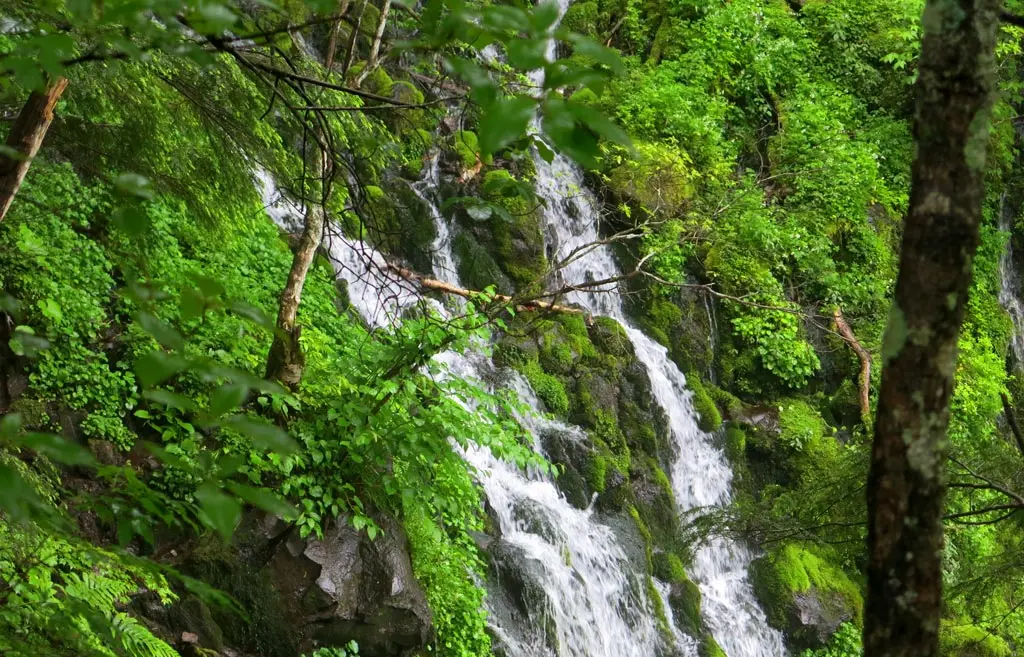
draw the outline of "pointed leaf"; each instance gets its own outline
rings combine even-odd
[[[529,125],[530,121],[536,113],[536,101],[525,94],[508,98],[504,98],[492,104],[484,114],[479,126],[479,144],[482,152],[486,155],[495,153],[521,137]]]
[[[209,526],[218,532],[225,540],[229,539],[241,515],[242,505],[238,500],[226,494],[214,485],[210,483],[205,483],[196,491],[195,496],[198,501]]]

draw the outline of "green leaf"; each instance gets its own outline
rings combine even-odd
[[[114,182],[114,188],[123,194],[149,200],[153,198],[155,194],[149,179],[141,175],[134,173],[125,173],[118,175]]]
[[[165,390],[155,389],[143,391],[143,397],[152,402],[185,411],[190,411],[195,410],[196,406],[193,400],[181,395]]]
[[[224,423],[224,425],[249,438],[255,447],[272,451],[284,455],[292,454],[298,452],[298,447],[294,440],[283,430],[267,422],[240,415],[229,417]]]
[[[134,369],[139,380],[145,388],[150,388],[166,380],[186,367],[187,361],[181,357],[158,351],[154,351],[140,357],[136,360]]]
[[[54,434],[46,433],[31,433],[17,437],[15,441],[23,446],[31,449],[55,461],[65,465],[80,466],[94,465],[96,461],[92,454],[85,448]]]
[[[567,110],[578,120],[583,123],[592,131],[604,138],[624,146],[631,146],[631,140],[626,132],[600,111],[587,105],[569,100],[565,105]]]
[[[138,320],[142,328],[153,337],[162,345],[170,349],[179,350],[184,350],[185,344],[183,337],[167,323],[148,312],[143,311],[138,314]]]
[[[615,50],[602,45],[590,38],[580,35],[573,34],[570,38],[574,46],[574,53],[580,55],[590,58],[600,64],[607,66],[617,76],[622,76],[625,72],[625,67],[621,58]]]
[[[242,404],[246,397],[249,391],[248,387],[244,385],[236,383],[228,383],[217,388],[211,393],[210,398],[209,411],[213,416],[218,417]]]
[[[235,498],[228,495],[211,483],[205,483],[197,489],[195,496],[199,503],[206,521],[210,527],[217,531],[226,540],[230,538],[241,516],[242,504]]]
[[[550,0],[543,0],[536,4],[530,18],[533,29],[538,36],[546,33],[558,20],[560,11],[558,3]]]
[[[479,146],[484,155],[494,154],[519,138],[526,130],[530,121],[536,113],[536,103],[534,99],[524,95],[520,95],[507,98],[503,98],[490,105],[484,113],[479,125]]]
[[[20,431],[22,426],[22,418],[19,412],[11,412],[0,417],[0,437],[12,437]]]
[[[493,207],[489,204],[482,204],[467,205],[466,210],[467,214],[476,221],[486,221],[493,215]]]
[[[516,39],[506,45],[509,65],[524,71],[530,71],[543,67],[547,62],[546,54],[547,44],[547,39]]]
[[[192,273],[188,276],[197,286],[202,294],[208,299],[213,299],[222,295],[226,292],[225,288],[220,282],[213,278],[197,273]]]
[[[255,324],[269,330],[274,330],[276,325],[275,319],[260,308],[238,301],[233,301],[227,304],[228,309]]]
[[[17,355],[32,358],[36,356],[40,352],[50,347],[50,342],[44,338],[35,335],[34,330],[28,326],[17,326],[9,342],[10,349]]]
[[[139,204],[127,204],[127,205],[117,208],[112,215],[112,220],[115,226],[131,237],[138,237],[147,231],[151,223],[149,214],[143,206]]]
[[[253,487],[232,482],[227,482],[227,488],[240,498],[260,509],[281,517],[286,520],[292,520],[297,517],[298,513],[297,509],[282,498],[267,489]]]

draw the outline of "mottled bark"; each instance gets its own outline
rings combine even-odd
[[[289,387],[295,387],[301,380],[305,362],[300,345],[301,327],[295,323],[305,281],[323,237],[326,219],[323,203],[308,202],[304,220],[304,228],[294,252],[292,263],[286,283],[281,295],[275,335],[268,357],[266,378],[277,381]],[[330,162],[325,152],[319,156],[324,190],[329,190]]]
[[[6,146],[18,155],[0,154],[0,222],[5,217],[32,163],[41,146],[53,118],[53,111],[69,81],[65,78],[59,78],[42,91],[32,92],[19,113],[7,137]]]
[[[915,135],[917,148],[913,169],[909,211],[904,227],[899,274],[883,348],[883,363],[868,491],[869,554],[864,634],[865,657],[937,657],[942,588],[943,508],[945,489],[943,466],[958,335],[963,319],[977,243],[984,191],[983,176],[989,112],[993,90],[994,46],[1000,0],[928,0],[923,19],[924,35],[916,93]]]

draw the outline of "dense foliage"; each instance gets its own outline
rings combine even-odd
[[[445,657],[484,657],[492,652],[481,582],[489,566],[479,537],[492,529],[464,450],[482,448],[523,468],[558,471],[565,496],[633,521],[644,545],[649,594],[656,578],[672,585],[676,618],[710,655],[722,653],[700,619],[700,593],[686,573],[687,542],[725,531],[764,548],[750,572],[767,616],[806,657],[858,656],[870,415],[857,406],[859,360],[834,318],[843,317],[872,358],[874,396],[913,157],[911,114],[922,0],[576,0],[561,18],[555,4],[438,1],[392,4],[343,1],[45,0],[6,3],[0,21],[0,106],[13,117],[28,95],[63,75],[71,80],[43,146],[0,229],[0,650],[5,655],[178,655],[180,639],[143,613],[140,601],[169,609],[193,599],[247,620],[251,601],[234,599],[169,553],[238,543],[248,518],[275,515],[301,538],[316,539],[340,522],[376,541],[396,518],[434,619],[430,649]],[[1024,649],[1020,449],[1004,416],[1024,404],[1024,387],[1010,345],[1016,328],[1003,307],[1007,246],[1024,244],[1016,225],[1024,203],[1017,132],[1024,30],[1006,25],[999,40],[1000,89],[989,146],[988,199],[953,395],[943,651],[950,655],[1001,657]],[[600,223],[625,268],[638,267],[626,299],[635,319],[686,372],[702,430],[720,433],[736,474],[736,503],[718,513],[676,518],[661,422],[650,399],[609,399],[610,382],[644,391],[621,326],[606,318],[524,316],[516,308],[535,299],[552,280],[534,184],[534,154],[550,163],[556,151],[580,163],[604,205]],[[292,268],[296,227],[267,217],[274,184],[302,205],[323,204],[333,228],[424,274],[442,277],[430,256],[437,229],[410,182],[428,174],[434,157],[446,174],[432,191],[455,230],[453,249],[470,299],[459,303],[423,302],[383,329],[359,316],[324,249],[306,275],[298,316],[304,376],[294,389],[264,378],[283,286]],[[586,430],[585,464],[553,451],[551,469],[516,420],[526,411],[514,397],[450,375],[437,353],[485,349],[493,341],[495,363],[519,370],[549,413]],[[842,613],[830,640],[808,651],[790,613],[797,595],[826,595]],[[306,652],[319,657],[358,655],[359,644],[347,640]],[[333,178],[310,172],[319,151],[333,161]],[[332,38],[340,44],[331,69],[321,59]],[[623,494],[625,480],[646,494]]]

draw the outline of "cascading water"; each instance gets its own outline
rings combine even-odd
[[[473,466],[501,532],[494,549],[504,555],[505,567],[515,569],[515,579],[535,592],[526,605],[510,600],[497,582],[488,582],[490,623],[498,649],[510,657],[653,657],[659,655],[696,656],[696,641],[675,630],[664,591],[659,591],[669,619],[671,642],[666,641],[644,587],[644,577],[612,528],[598,521],[592,509],[579,510],[568,503],[548,476],[535,472],[527,473],[494,457],[488,449],[472,448],[464,451],[464,458]],[[331,234],[324,239],[340,276],[347,280],[352,304],[371,327],[396,321],[401,310],[420,299],[383,267],[383,256],[363,243]],[[434,360],[445,365],[449,375],[483,382],[499,380],[514,390],[535,412],[520,419],[523,427],[531,433],[535,450],[541,453],[541,435],[554,430],[585,441],[581,430],[541,417],[542,405],[524,379],[510,371],[495,372],[489,360],[478,354],[444,353]],[[431,209],[437,236],[432,246],[432,263],[436,276],[459,286],[448,226],[432,199],[431,189],[437,182],[436,159],[432,159],[422,180],[412,188]],[[280,193],[267,172],[256,172],[268,215],[282,228],[293,232],[301,228],[302,210]]]
[[[646,367],[656,400],[668,416],[671,433],[678,451],[672,474],[673,491],[681,511],[729,503],[732,473],[721,450],[714,446],[711,436],[699,429],[684,376],[668,356],[667,350],[632,325],[625,315],[621,299],[613,284],[603,284],[584,291],[574,290],[567,297],[594,314],[612,317],[623,325],[634,347],[637,357]],[[697,550],[690,573],[703,594],[702,609],[705,622],[729,657],[777,657],[786,653],[781,634],[770,628],[755,600],[746,573],[752,555],[745,547],[719,538]],[[549,163],[535,156],[537,193],[546,201],[545,217],[549,247],[554,253],[553,261],[564,264],[556,273],[554,285],[602,281],[616,277],[620,273],[611,249],[599,242],[598,226],[599,216],[595,198],[585,189],[580,170],[559,154]]]
[[[1020,297],[1020,287],[1021,281],[1015,266],[1012,243],[1009,240],[1000,260],[1000,270],[1001,284],[999,294],[1000,303],[1010,315],[1015,329],[1011,343],[1011,347],[1016,361],[1015,368],[1024,367],[1024,302]],[[1006,202],[1005,193],[1000,205],[999,229],[1012,236],[1014,218],[1011,206]]]

